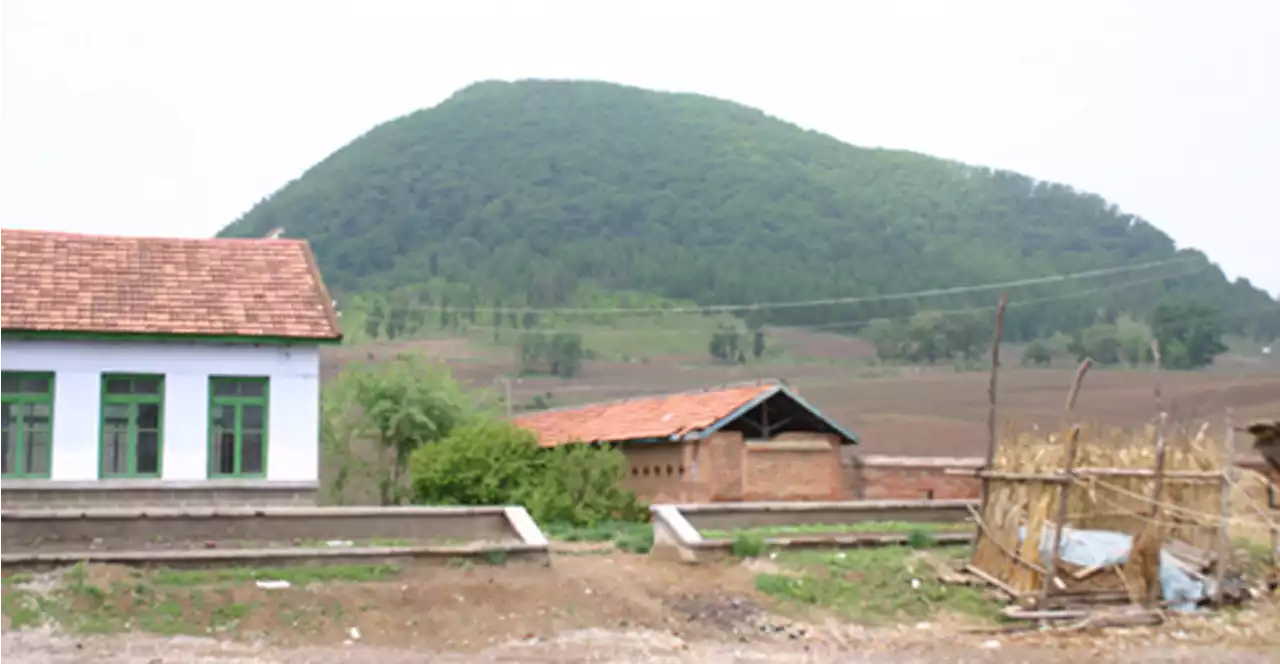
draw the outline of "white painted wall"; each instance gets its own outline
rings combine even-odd
[[[162,480],[200,480],[207,479],[209,376],[269,376],[269,400],[267,481],[317,481],[319,454],[319,349],[314,346],[274,346],[62,341],[6,341],[0,349],[0,366],[3,370],[54,372],[55,380],[51,480],[98,480],[101,374],[106,373],[144,373],[165,375]]]

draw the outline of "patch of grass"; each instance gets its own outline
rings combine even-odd
[[[922,549],[931,547],[934,543],[935,539],[932,532],[924,529],[916,529],[908,533],[907,544],[910,548],[917,549]]]
[[[950,532],[963,531],[973,526],[966,523],[923,523],[892,521],[877,521],[848,524],[803,524],[779,526],[769,526],[732,531],[713,529],[701,530],[702,537],[709,539],[732,539],[741,533],[766,538],[805,535],[828,535],[851,534],[868,532],[881,533],[905,533],[909,534],[919,532],[930,534],[941,532]]]
[[[569,524],[550,523],[543,526],[544,533],[551,539],[569,542],[614,542],[618,548],[631,553],[647,553],[653,546],[652,526],[648,523],[620,521],[605,521],[592,526],[576,526]]]
[[[735,536],[732,544],[731,551],[732,555],[742,558],[753,557],[759,557],[765,550],[766,546],[766,542],[764,537],[758,534],[754,534],[747,531],[740,531]]]
[[[2,580],[4,586],[20,585],[32,581],[34,577],[32,575],[25,573],[14,573],[9,575],[4,576]]]
[[[31,592],[23,590],[10,590],[6,589],[3,595],[2,606],[3,615],[9,618],[11,627],[15,629],[20,629],[26,627],[35,627],[43,624],[46,611],[42,604],[41,597]]]
[[[942,585],[932,576],[930,567],[907,547],[884,547],[835,551],[787,551],[779,553],[775,562],[800,571],[800,575],[786,574],[759,574],[756,579],[756,588],[785,602],[833,610],[857,621],[871,624],[921,620],[945,613],[962,614],[984,619],[994,619],[999,612],[977,589]],[[961,558],[968,553],[968,547],[950,547],[933,551]]]
[[[331,565],[264,568],[237,568],[194,570],[163,569],[156,572],[152,578],[157,586],[191,586],[263,580],[282,580],[294,585],[305,585],[309,583],[338,581],[353,582],[365,582],[383,580],[400,574],[401,568],[395,565]]]

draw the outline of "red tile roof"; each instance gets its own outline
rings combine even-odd
[[[105,236],[4,229],[0,251],[3,307],[0,311],[0,328],[11,331],[272,337],[322,340],[342,338],[336,314],[307,242],[293,239],[171,239]]]
[[[533,432],[545,448],[571,442],[609,442],[653,438],[664,438],[703,429],[715,423],[739,408],[780,388],[778,384],[757,384],[696,392],[666,395],[533,413],[514,418],[514,423]]]

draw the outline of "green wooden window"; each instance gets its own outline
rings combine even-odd
[[[3,412],[3,478],[49,478],[51,465],[54,377],[52,373],[5,372],[0,375],[0,389]]]
[[[159,477],[161,473],[164,381],[163,376],[147,375],[117,375],[107,374],[102,377],[100,444],[100,478]]]
[[[269,383],[267,378],[211,377],[210,382],[210,434],[209,477],[264,477],[266,461]]]

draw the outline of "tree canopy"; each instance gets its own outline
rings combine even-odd
[[[1173,240],[1148,222],[1091,193],[1021,175],[902,151],[855,147],[738,104],[697,95],[662,93],[598,82],[478,82],[440,104],[379,125],[329,156],[222,230],[223,237],[258,237],[275,228],[310,241],[328,283],[340,300],[435,282],[450,285],[447,302],[420,289],[402,300],[438,315],[442,324],[491,315],[476,306],[546,307],[572,301],[585,289],[624,291],[707,304],[769,302],[871,296],[1067,273],[1183,257],[1185,262],[1127,275],[1017,289],[1010,299],[1050,300],[1008,310],[1006,339],[1026,340],[1082,330],[1124,311],[1148,321],[1165,296],[1213,302],[1221,329],[1268,340],[1280,334],[1280,305],[1245,280],[1231,281],[1199,251],[1176,248]],[[989,292],[917,300],[899,299],[763,311],[771,324],[809,325],[879,318],[903,320],[922,312],[991,305],[996,295]],[[418,309],[396,306],[368,322],[391,328]],[[929,344],[919,337],[914,348],[928,356]],[[1116,283],[1145,279],[1145,283],[1115,289]],[[915,327],[922,334],[931,324],[922,318]],[[947,329],[953,343],[966,331]]]

